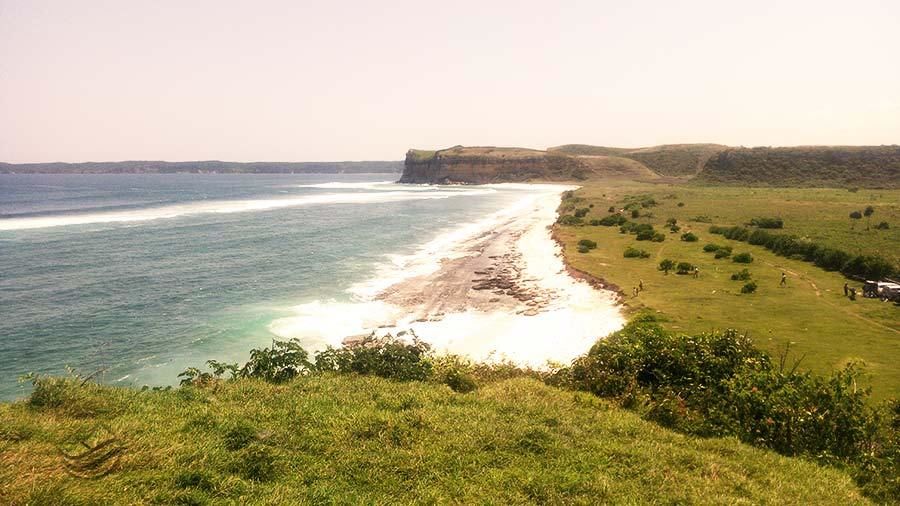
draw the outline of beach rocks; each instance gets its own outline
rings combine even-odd
[[[492,255],[487,257],[493,261],[494,265],[474,271],[477,278],[472,279],[472,289],[478,291],[490,290],[496,295],[511,297],[520,303],[524,303],[528,307],[516,313],[529,316],[537,315],[542,309],[546,308],[555,297],[552,292],[539,288],[535,278],[523,278],[521,265],[522,255],[516,251],[502,255]],[[500,297],[492,297],[488,302],[495,303],[500,301]]]

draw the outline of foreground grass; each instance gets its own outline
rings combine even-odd
[[[696,439],[671,432],[587,394],[562,391],[525,378],[500,381],[469,394],[458,394],[443,385],[398,382],[372,377],[326,375],[300,378],[280,387],[255,380],[239,380],[201,389],[189,387],[170,391],[142,391],[69,383],[61,407],[38,409],[24,402],[0,405],[0,497],[2,504],[171,504],[238,503],[242,504],[475,502],[520,503],[670,503],[743,504],[779,503],[853,504],[865,502],[846,474],[746,446],[732,439]],[[88,467],[76,456],[102,440],[113,440],[106,448],[121,447],[111,458]]]
[[[620,286],[630,310],[649,308],[662,314],[670,329],[692,333],[733,327],[752,336],[758,346],[776,355],[790,342],[795,357],[805,356],[803,366],[820,373],[832,371],[857,358],[865,361],[871,373],[874,399],[900,395],[900,370],[895,365],[900,358],[900,312],[893,305],[870,299],[847,300],[843,295],[842,285],[848,280],[838,273],[826,272],[811,264],[777,256],[761,247],[729,240],[707,232],[710,224],[690,220],[698,216],[708,216],[714,225],[738,225],[756,217],[781,216],[786,227],[776,233],[795,234],[853,253],[875,253],[896,260],[900,242],[900,192],[886,190],[850,192],[843,190],[807,189],[750,189],[628,184],[612,185],[588,184],[575,195],[586,199],[577,206],[595,205],[586,219],[605,217],[609,205],[619,208],[627,195],[650,194],[660,205],[641,211],[645,216],[631,221],[651,224],[662,231],[667,218],[675,218],[682,230],[677,233],[666,232],[665,242],[636,241],[634,235],[620,234],[618,227],[560,226],[556,234],[562,240],[567,261],[574,267]],[[865,231],[865,219],[851,228],[845,209],[863,208],[869,201],[876,207],[872,222],[890,221],[892,229]],[[702,247],[709,242],[732,246],[735,254],[749,251],[756,259],[749,265],[737,264],[727,258],[717,260]],[[692,263],[700,267],[700,278],[662,273],[656,267],[663,258]],[[729,277],[746,266],[759,286],[756,294],[740,294],[741,284]],[[643,259],[623,258],[623,251],[630,246],[648,251],[651,257]],[[598,248],[586,253],[577,252],[577,241],[587,238],[598,243]],[[680,242],[680,234],[689,231],[699,236],[698,242]],[[631,291],[642,280],[646,289],[634,298]],[[787,288],[779,287],[782,271],[788,275]]]

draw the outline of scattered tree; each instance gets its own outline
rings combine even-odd
[[[667,275],[669,271],[676,267],[676,262],[670,259],[663,259],[659,264],[658,269],[663,271]]]
[[[863,213],[867,220],[867,230],[870,230],[870,219],[871,215],[875,212],[875,210],[873,206],[870,205],[865,208]]]
[[[862,218],[862,214],[858,211],[854,211],[849,214],[849,217],[853,220],[858,220]],[[851,221],[851,229],[855,228],[854,227],[854,221]]]

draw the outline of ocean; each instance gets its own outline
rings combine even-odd
[[[25,373],[93,375],[105,383],[134,386],[176,385],[178,373],[191,366],[202,366],[208,358],[242,363],[252,348],[270,345],[280,322],[295,316],[299,305],[320,329],[341,328],[342,308],[371,296],[376,290],[437,261],[461,235],[468,234],[488,216],[508,208],[533,190],[523,184],[482,187],[396,185],[399,174],[343,175],[293,175],[155,174],[151,175],[0,175],[0,399],[7,400],[27,395],[29,385],[18,380]],[[312,330],[293,335],[313,349],[329,344],[328,332]]]

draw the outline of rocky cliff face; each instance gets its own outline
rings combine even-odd
[[[456,147],[433,152],[411,150],[407,153],[401,183],[431,183],[435,184],[458,183],[478,184],[504,182],[519,182],[535,180],[562,181],[581,180],[586,178],[591,172],[589,165],[575,157],[553,154],[542,151],[514,148],[503,148],[483,147],[473,148]]]

